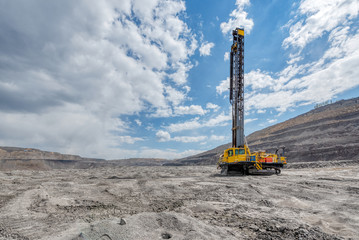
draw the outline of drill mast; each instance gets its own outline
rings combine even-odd
[[[230,102],[232,106],[232,147],[243,148],[245,143],[244,138],[244,29],[238,28],[232,31],[233,39],[233,43],[231,48],[230,59]]]

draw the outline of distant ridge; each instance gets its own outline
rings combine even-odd
[[[307,162],[337,160],[352,160],[359,159],[359,98],[338,101],[334,103],[319,107],[308,112],[283,122],[252,133],[247,138],[251,151],[264,150],[268,152],[274,152],[278,146],[286,146],[286,155],[288,158],[288,162]],[[220,155],[226,149],[231,145],[228,143],[211,150],[192,156],[176,160],[166,165],[201,165],[216,164]]]
[[[88,158],[84,158],[77,155],[63,154],[55,152],[43,151],[38,149],[30,148],[8,147],[0,147],[0,170],[11,170],[15,169],[20,170],[44,170],[57,169],[80,168],[89,168],[94,167],[104,161],[106,161],[102,159]]]
[[[116,160],[108,160],[92,158],[85,158],[77,155],[63,154],[55,152],[44,151],[32,148],[8,147],[0,147],[0,170],[40,170],[63,169],[82,169],[102,167],[131,166],[161,166],[169,160],[153,158],[136,158]]]
[[[38,149],[32,148],[9,147],[4,147],[0,146],[0,159],[16,160],[17,159],[25,159],[29,160],[34,159],[40,160],[38,159],[44,159],[65,160],[70,160],[83,161],[87,160],[89,161],[104,160],[102,159],[88,158],[84,158],[77,155],[63,154],[56,152],[43,151]]]
[[[277,146],[286,146],[286,155],[289,162],[307,162],[341,160],[359,160],[359,97],[347,100],[342,100],[334,103],[319,107],[308,112],[288,120],[255,132],[251,134],[247,137],[248,144],[252,151],[261,150],[265,150],[269,152],[274,152]],[[86,158],[76,155],[63,154],[55,152],[42,151],[38,149],[29,148],[7,147],[0,147],[0,170],[11,170],[15,169],[34,170],[67,169],[81,169],[101,167],[130,166],[158,166],[207,165],[216,164],[219,157],[230,144],[228,143],[217,147],[211,150],[192,156],[175,160],[171,160],[152,158],[138,158],[114,160],[109,160],[90,158]]]

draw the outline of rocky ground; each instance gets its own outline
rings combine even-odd
[[[127,167],[37,171],[16,170],[10,171],[0,171],[0,239],[161,239],[350,239],[359,239],[359,183],[359,163],[347,161],[320,168],[309,168],[305,166],[293,167],[283,170],[281,175],[220,176],[214,166],[146,167]]]

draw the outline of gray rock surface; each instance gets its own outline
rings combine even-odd
[[[122,167],[36,171],[16,170],[0,172],[0,240],[22,240],[117,239],[228,239],[232,237],[239,239],[358,239],[359,233],[358,173],[359,165],[333,161],[330,166],[318,168],[302,166],[298,168],[286,169],[280,175],[270,174],[265,175],[229,176],[225,177],[221,176],[215,166],[143,167]],[[127,223],[121,225],[121,217]]]
[[[98,222],[82,230],[79,236],[73,239],[99,240],[97,239],[126,240],[149,239],[201,239],[205,240],[228,239],[237,239],[231,233],[228,228],[213,226],[211,226],[197,219],[181,213],[171,212],[163,212],[159,213],[151,212],[145,212],[126,217],[126,224],[121,224],[121,219],[112,219]]]

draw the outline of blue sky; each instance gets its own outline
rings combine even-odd
[[[44,150],[110,159],[137,157],[179,158],[205,151],[231,141],[231,113],[228,99],[229,53],[231,42],[231,30],[237,27],[245,27],[245,135],[280,122],[311,110],[317,103],[359,97],[359,26],[358,22],[359,2],[354,0],[253,1],[248,0],[226,1],[191,1],[169,0],[48,1],[0,0],[0,146],[36,147]]]

